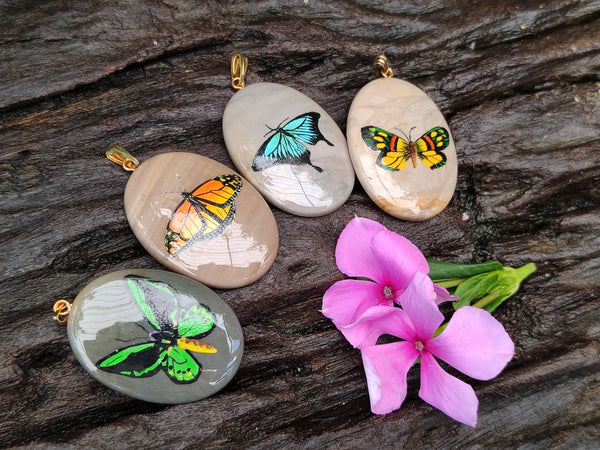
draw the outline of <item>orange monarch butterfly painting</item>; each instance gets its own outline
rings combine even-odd
[[[203,183],[191,192],[181,192],[182,200],[172,214],[166,229],[165,243],[169,255],[176,255],[196,241],[212,239],[220,235],[233,220],[235,215],[235,200],[242,187],[242,179],[237,175],[230,174],[218,176]]]
[[[380,152],[377,161],[377,165],[387,170],[396,171],[404,168],[410,158],[415,169],[417,165],[417,157],[431,170],[444,166],[446,162],[446,155],[441,151],[448,146],[450,139],[448,131],[442,127],[436,127],[431,129],[414,142],[410,139],[410,133],[415,127],[411,128],[408,137],[403,133],[406,140],[383,129],[373,126],[366,126],[361,129],[362,138],[370,149]]]

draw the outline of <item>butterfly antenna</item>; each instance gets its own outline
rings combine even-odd
[[[182,192],[186,192],[185,189],[185,188],[180,177],[178,173],[176,173],[176,175],[178,182],[180,185],[182,190],[183,191],[179,192],[165,191],[161,192],[161,196],[167,194],[175,194],[180,195],[181,193]]]
[[[413,126],[409,131],[408,135],[401,129],[398,127],[394,127],[398,132],[402,134],[404,138],[408,141],[411,141],[411,134],[413,129],[417,127],[415,126]]]
[[[150,333],[146,327],[137,322],[134,322],[132,323],[142,329],[145,333]],[[120,341],[121,342],[130,342],[137,339],[138,338],[125,339],[121,339],[117,338],[116,340]]]
[[[183,191],[185,192],[185,188],[179,174],[177,173],[176,172],[176,176],[179,183]]]
[[[264,137],[271,133],[280,129],[282,124],[288,120],[289,118],[290,117],[286,118],[279,123],[277,127],[273,128],[272,128],[265,124],[265,126],[270,130],[262,137]]]

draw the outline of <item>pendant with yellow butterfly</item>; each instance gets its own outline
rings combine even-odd
[[[451,200],[455,188],[457,176],[457,161],[454,143],[449,127],[440,111],[428,95],[416,86],[406,81],[394,78],[386,57],[380,54],[375,61],[374,68],[380,78],[370,82],[359,91],[350,108],[347,123],[347,137],[350,156],[358,178],[366,192],[377,205],[389,214],[402,219],[416,221],[428,219],[441,212]]]
[[[216,161],[197,154],[177,152],[159,154],[139,164],[135,158],[121,147],[114,145],[106,152],[107,157],[132,173],[125,188],[124,204],[126,216],[135,235],[150,254],[166,267],[212,287],[231,288],[247,285],[257,280],[269,270],[277,254],[279,240],[277,226],[269,206],[254,187],[233,170]]]

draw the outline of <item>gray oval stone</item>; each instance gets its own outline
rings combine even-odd
[[[234,313],[217,294],[202,284],[180,275],[164,271],[145,269],[118,270],[93,280],[81,291],[73,302],[68,321],[68,333],[71,346],[78,360],[91,375],[106,386],[138,399],[159,403],[183,403],[202,399],[218,392],[233,378],[240,364],[243,351],[243,337],[241,327]]]
[[[226,106],[223,116],[223,135],[230,157],[238,170],[270,203],[287,212],[301,216],[320,216],[334,211],[344,203],[351,193],[354,183],[354,172],[348,153],[345,137],[333,119],[315,102],[303,94],[289,87],[273,83],[257,83],[246,87],[235,94]]]
[[[357,94],[350,107],[347,123],[347,136],[350,156],[361,185],[373,201],[386,212],[398,218],[415,221],[428,219],[442,211],[452,198],[457,180],[457,161],[454,143],[448,126],[441,112],[425,92],[408,82],[393,78],[381,78],[368,83]]]

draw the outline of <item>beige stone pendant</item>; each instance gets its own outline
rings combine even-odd
[[[385,58],[382,54],[374,65],[384,77],[370,82],[359,91],[350,107],[347,123],[347,137],[350,156],[359,181],[372,200],[382,209],[391,215],[405,220],[418,221],[433,217],[444,209],[453,196],[457,178],[457,160],[454,142],[447,124],[441,112],[427,94],[413,84],[394,78]]]
[[[196,154],[176,152],[157,155],[137,166],[137,162],[127,162],[133,157],[120,147],[114,145],[107,153],[108,158],[120,163],[128,170],[134,170],[126,186],[124,200],[126,216],[135,235],[150,254],[166,267],[210,286],[218,288],[234,288],[250,284],[265,274],[273,263],[277,253],[279,241],[277,226],[269,206],[255,189],[236,172],[218,162]]]
[[[239,71],[245,72],[246,58],[236,54],[232,60],[232,83],[238,90],[226,106],[223,116],[223,135],[230,157],[241,174],[253,184],[270,203],[287,212],[301,216],[319,216],[333,212],[343,204],[349,196],[354,186],[354,171],[349,156],[345,137],[333,119],[315,102],[303,94],[291,88],[276,83],[258,83],[244,87],[243,76],[239,78]]]

